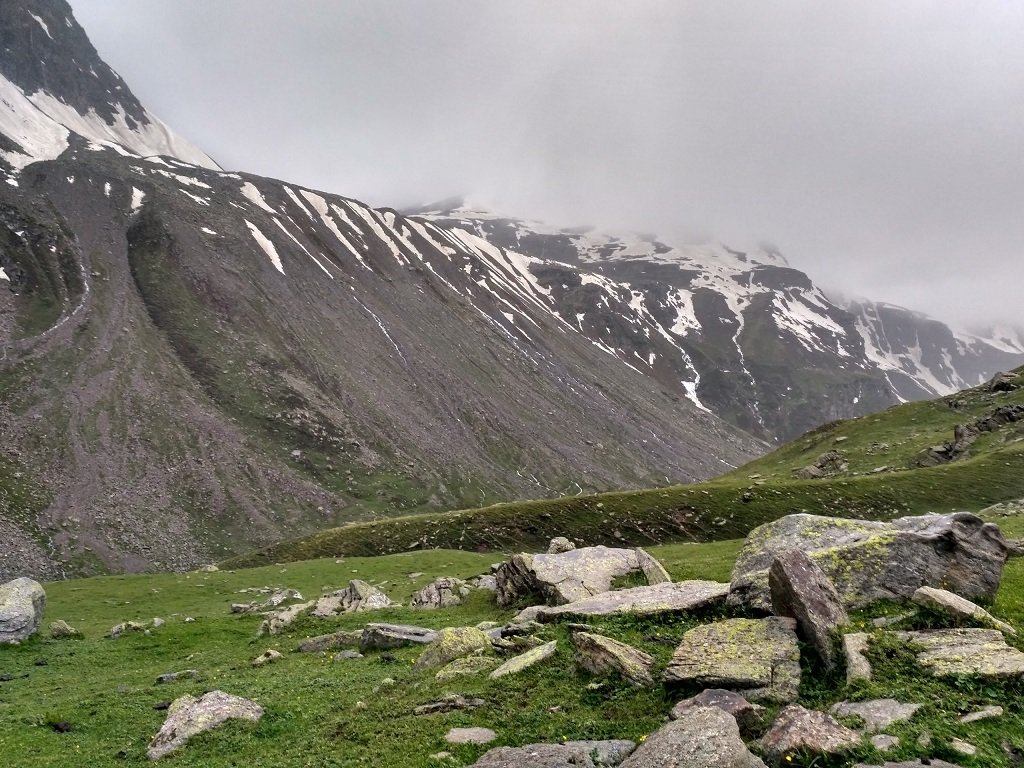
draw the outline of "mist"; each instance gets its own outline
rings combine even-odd
[[[249,171],[397,208],[459,195],[505,214],[561,225],[653,232],[669,243],[720,240],[740,249],[768,239],[792,262],[829,290],[909,306],[961,326],[1024,324],[1019,298],[1024,279],[1024,45],[1024,4],[1006,1],[865,3],[861,0],[716,2],[571,0],[428,0],[405,2],[303,0],[70,0],[75,12],[104,59],[120,73],[143,103],[228,168]]]

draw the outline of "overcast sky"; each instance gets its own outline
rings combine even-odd
[[[628,0],[69,0],[102,57],[123,75],[142,102],[228,168],[251,171],[397,208],[460,194],[505,213],[559,224],[654,232],[672,243],[717,239],[740,247],[769,240],[823,286],[909,306],[953,322],[1024,321],[1024,8],[1019,0],[865,2],[861,0]]]

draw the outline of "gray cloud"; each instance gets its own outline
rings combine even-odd
[[[914,0],[891,3],[737,0],[717,2],[574,0],[420,0],[403,2],[303,0],[72,0],[73,8],[105,59],[123,75],[143,102],[228,167],[240,168],[395,207],[462,194],[504,212],[558,224],[640,229],[676,241],[711,237],[741,246],[769,239],[822,285],[917,308],[954,322],[1024,321],[1019,299],[1024,271],[1024,4],[995,0],[966,3]]]

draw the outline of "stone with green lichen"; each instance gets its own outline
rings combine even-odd
[[[1024,678],[1024,653],[1008,645],[1000,631],[991,629],[968,629],[964,628],[914,631],[892,633],[900,640],[911,644],[916,653],[917,663],[936,677],[950,677],[965,676],[991,679]]]
[[[976,604],[949,591],[930,587],[920,587],[913,595],[914,602],[925,607],[945,613],[957,619],[970,619],[999,630],[1005,634],[1013,636],[1017,634],[1015,629],[1008,624],[994,617],[987,611]]]
[[[151,760],[157,760],[184,746],[192,737],[218,727],[229,719],[238,719],[257,721],[263,716],[263,709],[257,703],[218,690],[209,692],[198,699],[189,695],[178,698],[169,706],[167,718],[160,730],[151,742],[147,751],[147,757]]]
[[[800,658],[795,619],[780,617],[770,617],[763,619],[730,619],[694,628],[684,635],[669,664],[664,676],[666,683],[694,684],[737,691],[750,699],[762,699],[786,703],[797,699],[800,680]]]
[[[486,656],[470,656],[452,661],[436,673],[435,679],[444,682],[452,680],[459,677],[476,675],[493,670],[498,664],[496,659]]]
[[[581,548],[552,554],[518,554],[501,564],[496,572],[497,598],[500,606],[507,607],[532,594],[541,594],[549,605],[561,605],[611,590],[613,580],[642,570],[635,550],[597,546]]]
[[[581,667],[594,674],[616,673],[635,686],[642,687],[654,685],[652,673],[654,659],[648,654],[629,645],[604,636],[587,632],[576,632],[571,638],[576,651],[576,660]]]
[[[637,616],[651,616],[661,614],[683,613],[724,602],[729,590],[729,585],[717,582],[695,580],[676,583],[663,583],[606,592],[564,605],[538,608],[534,616],[541,621],[551,621],[562,615],[586,617],[608,616],[626,614]]]
[[[765,763],[750,752],[741,737],[738,725],[733,717],[720,709],[712,707],[696,707],[684,718],[671,721],[652,734],[621,764],[621,768],[765,768]]]
[[[456,659],[491,649],[491,639],[486,633],[474,627],[449,627],[439,631],[437,637],[423,652],[415,664],[416,669],[421,669],[442,666]]]
[[[768,612],[771,605],[767,573],[776,556],[787,550],[805,551],[829,577],[847,609],[857,609],[878,601],[910,598],[919,587],[928,585],[949,589],[970,599],[992,600],[999,585],[1008,547],[997,526],[986,523],[970,512],[902,518],[886,523],[802,514],[790,515],[756,528],[748,536],[733,568],[729,605]]]
[[[521,672],[553,656],[556,650],[556,641],[552,641],[517,656],[505,662],[488,676],[492,679],[497,679]]]

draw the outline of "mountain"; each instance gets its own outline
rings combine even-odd
[[[667,485],[715,476],[767,450],[767,443],[828,420],[876,410],[907,396],[933,363],[928,355],[908,356],[910,329],[884,351],[891,366],[910,365],[905,382],[870,356],[855,313],[836,304],[770,248],[749,255],[719,246],[675,249],[650,238],[564,232],[449,205],[405,213],[255,175],[227,171],[147,111],[98,56],[63,0],[23,0],[0,3],[0,283],[0,411],[0,534],[9,542],[0,573],[52,576],[113,570],[180,569],[330,526],[507,500]],[[962,378],[1015,357],[1020,338],[995,346],[980,338],[950,359]]]

